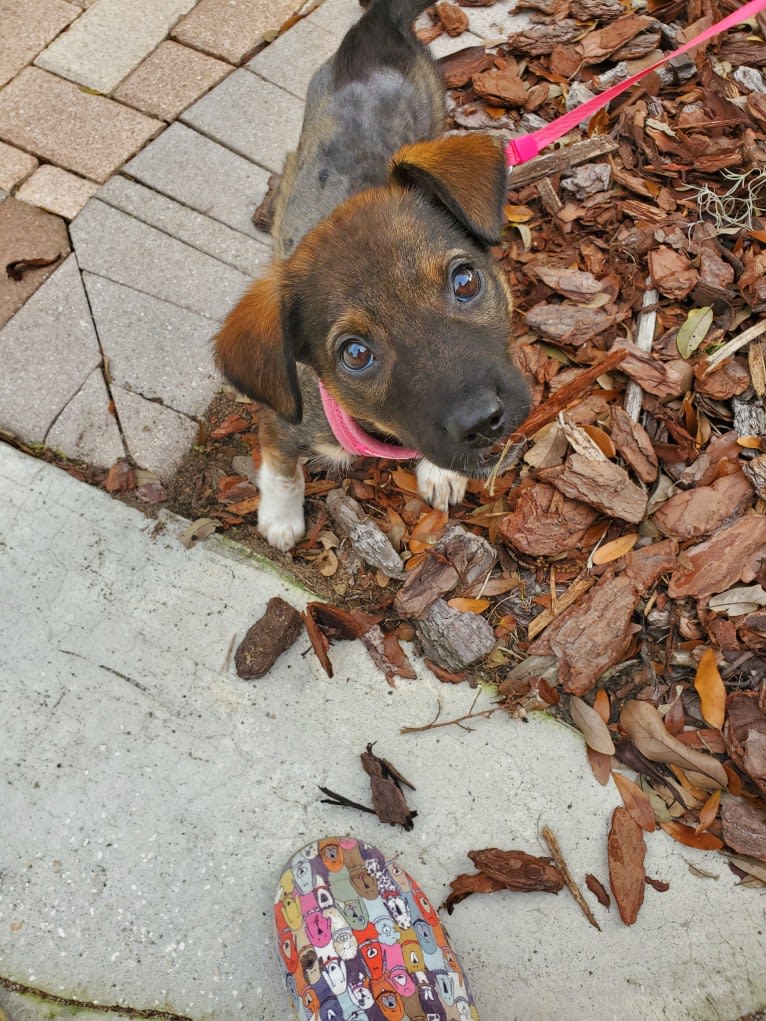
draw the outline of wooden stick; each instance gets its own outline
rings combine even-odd
[[[548,177],[583,163],[588,162],[614,151],[618,148],[617,141],[607,136],[598,136],[575,143],[552,153],[537,157],[526,164],[510,168],[508,186],[515,190],[544,177]]]
[[[658,292],[650,287],[650,280],[647,278],[647,289],[644,294],[637,332],[636,345],[642,350],[648,352],[652,350],[656,320],[656,307],[658,300]],[[624,409],[633,422],[637,422],[641,411],[643,399],[643,392],[639,383],[630,379],[626,388],[624,402]]]
[[[556,864],[561,872],[565,882],[587,919],[600,932],[600,927],[591,910],[584,898],[572,875],[564,858],[557,840],[551,830],[547,826],[542,828],[542,834],[547,843]]]
[[[764,320],[750,327],[737,337],[729,341],[710,358],[702,376],[706,376],[725,360],[746,345],[766,332],[766,320]]]

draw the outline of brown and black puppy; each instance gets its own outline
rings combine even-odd
[[[429,0],[377,0],[345,37],[336,55],[316,72],[308,92],[303,130],[297,152],[288,157],[277,203],[274,232],[277,259],[229,315],[216,339],[216,359],[222,371],[238,388],[270,409],[262,418],[259,528],[271,545],[286,551],[304,535],[302,458],[313,453],[340,464],[366,449],[418,454],[417,476],[422,495],[438,508],[463,499],[467,477],[486,477],[495,465],[491,447],[517,425],[528,411],[528,391],[509,361],[511,297],[503,274],[490,257],[489,246],[500,241],[507,172],[501,149],[485,135],[437,137],[443,129],[443,89],[429,55],[413,34],[412,22]],[[360,447],[348,440],[349,432],[371,442]]]

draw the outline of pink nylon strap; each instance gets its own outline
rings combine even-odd
[[[319,389],[325,415],[335,437],[344,449],[350,453],[356,455],[402,460],[407,460],[421,457],[420,452],[397,445],[388,444],[378,440],[367,433],[348,415],[328,392],[320,380]]]
[[[575,127],[582,121],[586,120],[645,76],[680,55],[766,9],[766,0],[750,0],[746,4],[707,29],[688,42],[651,65],[573,109],[537,131],[509,140],[506,146],[505,153],[509,168],[527,161],[538,155],[541,150],[560,138]]]

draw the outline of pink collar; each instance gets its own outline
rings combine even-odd
[[[421,457],[418,451],[387,443],[376,439],[367,433],[348,415],[328,392],[320,379],[319,389],[324,411],[332,431],[338,441],[345,450],[355,455],[370,456],[389,459],[406,460]]]

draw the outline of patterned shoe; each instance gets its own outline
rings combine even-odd
[[[290,859],[279,881],[274,908],[276,936],[285,983],[300,1021],[478,1021],[479,1016],[464,971],[433,906],[414,879],[394,861],[387,860],[381,850],[352,838],[330,837],[308,845]]]

